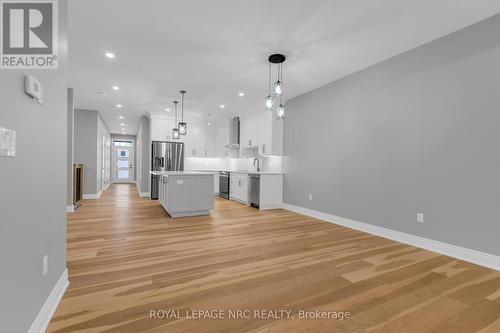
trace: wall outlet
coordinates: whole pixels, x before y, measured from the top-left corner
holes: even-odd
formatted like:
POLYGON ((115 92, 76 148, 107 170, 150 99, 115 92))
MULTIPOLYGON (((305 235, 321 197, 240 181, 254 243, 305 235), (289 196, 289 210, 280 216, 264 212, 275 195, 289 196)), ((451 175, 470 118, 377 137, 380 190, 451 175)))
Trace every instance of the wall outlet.
POLYGON ((424 223, 424 214, 422 213, 417 213, 417 222, 420 223, 424 223))
POLYGON ((48 255, 45 255, 42 259, 42 273, 44 277, 48 272, 48 255))
POLYGON ((309 200, 312 201, 312 194, 309 194, 308 197, 309 200))

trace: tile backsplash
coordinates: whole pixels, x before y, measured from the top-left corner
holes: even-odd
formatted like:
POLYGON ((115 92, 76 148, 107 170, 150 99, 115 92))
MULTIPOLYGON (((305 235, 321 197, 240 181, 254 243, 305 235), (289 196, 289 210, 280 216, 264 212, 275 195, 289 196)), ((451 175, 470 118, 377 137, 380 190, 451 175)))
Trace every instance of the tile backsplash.
MULTIPOLYGON (((254 158, 186 158, 185 165, 185 170, 211 170, 209 171, 226 170, 231 171, 242 170, 255 171, 257 166, 253 166, 254 158)), ((261 165, 261 171, 270 172, 283 172, 283 158, 280 156, 268 156, 259 158, 261 165)))

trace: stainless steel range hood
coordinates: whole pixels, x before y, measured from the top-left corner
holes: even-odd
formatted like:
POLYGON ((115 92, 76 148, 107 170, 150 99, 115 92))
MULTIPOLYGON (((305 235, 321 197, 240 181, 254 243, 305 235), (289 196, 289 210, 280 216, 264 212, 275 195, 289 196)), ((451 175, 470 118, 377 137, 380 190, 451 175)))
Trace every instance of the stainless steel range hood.
POLYGON ((240 146, 240 124, 239 117, 235 117, 229 120, 229 145, 226 145, 226 148, 239 148, 240 146))

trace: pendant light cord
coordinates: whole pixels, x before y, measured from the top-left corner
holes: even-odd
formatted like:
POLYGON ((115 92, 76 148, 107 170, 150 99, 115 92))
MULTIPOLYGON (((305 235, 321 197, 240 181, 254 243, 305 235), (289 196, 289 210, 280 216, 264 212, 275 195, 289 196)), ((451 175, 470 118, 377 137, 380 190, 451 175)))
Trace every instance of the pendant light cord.
MULTIPOLYGON (((279 79, 283 86, 282 69, 282 63, 280 63, 279 66, 280 77, 279 79)), ((281 106, 283 104, 284 94, 284 89, 282 89, 282 91, 280 95, 280 102, 281 106)))
POLYGON ((277 68, 277 81, 281 80, 280 79, 280 65, 278 65, 277 68))
POLYGON ((175 125, 177 125, 177 103, 179 102, 175 101, 174 100, 175 115, 175 121, 174 119, 175 125))
POLYGON ((268 95, 272 94, 271 93, 271 62, 269 62, 268 78, 268 95))
POLYGON ((185 92, 181 92, 182 103, 181 106, 182 118, 182 122, 184 122, 183 119, 183 112, 184 100, 184 96, 185 92))

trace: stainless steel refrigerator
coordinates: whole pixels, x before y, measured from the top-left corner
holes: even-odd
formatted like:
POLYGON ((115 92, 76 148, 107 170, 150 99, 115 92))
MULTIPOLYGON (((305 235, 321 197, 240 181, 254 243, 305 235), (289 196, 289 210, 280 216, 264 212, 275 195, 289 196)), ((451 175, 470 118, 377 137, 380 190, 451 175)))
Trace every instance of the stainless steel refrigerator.
MULTIPOLYGON (((151 171, 184 171, 184 143, 179 142, 152 141, 152 148, 151 171)), ((151 175, 151 191, 150 193, 151 199, 158 199, 158 191, 160 176, 151 175)))

